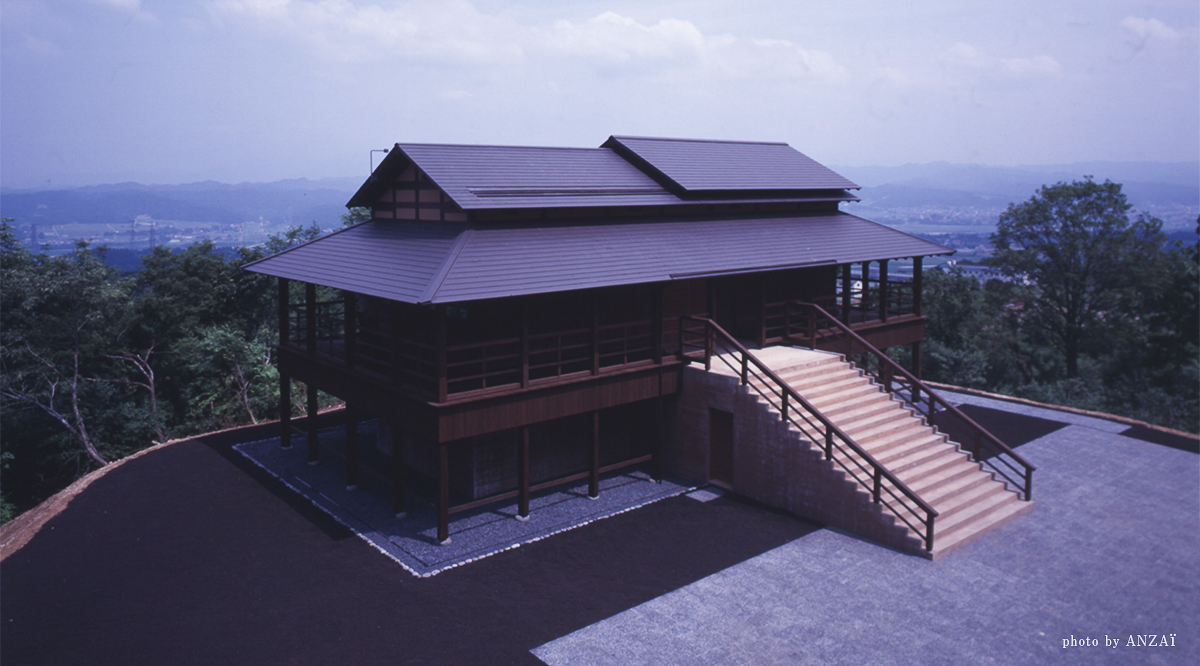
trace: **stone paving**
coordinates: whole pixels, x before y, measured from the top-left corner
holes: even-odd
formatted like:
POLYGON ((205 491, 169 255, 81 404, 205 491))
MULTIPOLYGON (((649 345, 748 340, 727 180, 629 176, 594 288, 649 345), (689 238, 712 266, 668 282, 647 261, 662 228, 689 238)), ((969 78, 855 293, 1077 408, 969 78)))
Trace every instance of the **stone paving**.
POLYGON ((1020 447, 1020 453, 1035 464, 1035 510, 935 562, 905 555, 827 528, 532 650, 549 665, 640 664, 1191 664, 1200 663, 1200 456, 1120 435, 1125 424, 962 394, 946 394, 957 401, 1065 422, 1070 425, 1020 447))
MULTIPOLYGON (((410 499, 405 517, 397 518, 391 511, 388 487, 361 474, 360 486, 348 490, 343 469, 324 458, 316 465, 307 465, 305 437, 297 436, 289 449, 281 448, 278 437, 235 445, 235 449, 356 533, 362 539, 415 575, 426 577, 534 541, 685 492, 692 488, 665 479, 656 483, 645 472, 633 471, 602 475, 598 499, 587 498, 587 481, 531 494, 529 520, 517 520, 517 503, 513 500, 450 515, 448 544, 437 544, 436 512, 427 506, 410 499)), ((318 435, 323 442, 340 444, 345 432, 341 427, 322 430, 318 435)), ((375 437, 372 421, 359 424, 364 447, 375 437)))

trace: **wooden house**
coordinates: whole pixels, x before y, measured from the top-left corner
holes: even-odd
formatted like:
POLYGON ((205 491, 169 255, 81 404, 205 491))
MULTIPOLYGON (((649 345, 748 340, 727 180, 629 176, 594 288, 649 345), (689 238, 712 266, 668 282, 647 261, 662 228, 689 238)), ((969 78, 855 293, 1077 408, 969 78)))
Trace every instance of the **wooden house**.
MULTIPOLYGON (((502 499, 518 498, 521 516, 528 516, 528 494, 553 485, 587 479, 594 497, 601 473, 643 464, 657 477, 674 397, 679 394, 685 367, 717 355, 714 330, 747 349, 802 342, 830 348, 846 338, 802 309, 814 305, 875 350, 908 345, 912 377, 920 376, 922 258, 951 250, 839 210, 858 186, 783 143, 708 141, 613 136, 597 149, 397 143, 347 205, 370 208, 372 219, 251 264, 249 270, 279 278, 281 404, 290 405, 291 380, 304 382, 312 414, 318 389, 346 401, 351 425, 366 413, 377 417, 390 456, 394 508, 402 513, 407 498, 424 498, 438 507, 440 540, 448 539, 448 514, 502 499), (912 261, 912 279, 897 279, 888 267, 901 258, 912 261)), ((346 470, 352 482, 358 472, 352 427, 346 470)), ((287 446, 293 431, 285 408, 281 437, 287 446)), ((315 430, 309 430, 309 457, 319 456, 315 430)))

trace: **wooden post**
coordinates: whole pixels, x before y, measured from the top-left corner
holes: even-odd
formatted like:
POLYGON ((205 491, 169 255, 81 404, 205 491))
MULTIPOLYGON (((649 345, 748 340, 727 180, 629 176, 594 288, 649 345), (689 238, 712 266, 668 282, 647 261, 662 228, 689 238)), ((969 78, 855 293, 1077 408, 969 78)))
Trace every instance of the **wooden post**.
POLYGON ((317 339, 317 315, 316 292, 316 285, 311 283, 306 283, 306 290, 306 350, 310 355, 316 353, 317 339))
POLYGON ((278 312, 279 346, 286 346, 290 341, 289 323, 290 297, 290 281, 285 278, 279 278, 278 283, 278 312))
POLYGON ((346 450, 345 456, 347 485, 348 489, 355 489, 358 484, 358 417, 357 410, 347 401, 345 411, 346 450))
POLYGON ((306 418, 307 432, 307 459, 310 464, 315 464, 318 460, 319 455, 318 450, 319 441, 318 440, 317 418, 318 412, 318 391, 314 384, 306 382, 307 394, 306 418))
POLYGON ((922 294, 923 280, 922 257, 914 257, 913 262, 913 280, 912 284, 913 294, 913 304, 914 314, 918 316, 922 316, 922 294))
POLYGON ((399 423, 391 422, 391 429, 390 453, 392 512, 402 518, 406 512, 406 466, 404 460, 404 433, 403 428, 399 423))
POLYGON ((766 280, 759 276, 758 281, 760 286, 758 304, 758 328, 757 343, 760 349, 766 347, 766 280))
POLYGON ((357 344, 357 295, 351 291, 344 291, 344 327, 345 361, 347 368, 353 368, 356 362, 357 344))
POLYGON ((599 318, 598 295, 597 290, 592 290, 591 295, 592 319, 592 375, 598 374, 600 366, 599 337, 599 318))
POLYGON ((850 315, 851 305, 851 287, 852 283, 851 266, 850 262, 842 265, 842 285, 841 294, 842 298, 841 319, 844 324, 849 325, 851 321, 850 315))
POLYGON ((656 364, 662 364, 664 353, 664 334, 663 315, 664 311, 663 294, 663 286, 660 282, 652 286, 653 293, 652 322, 652 331, 654 350, 653 349, 654 360, 656 364))
POLYGON ((437 401, 445 403, 448 392, 447 331, 447 314, 445 305, 438 305, 435 311, 436 325, 437 383, 437 401))
POLYGON ((529 471, 530 467, 529 460, 529 426, 523 426, 520 430, 520 436, 518 444, 518 491, 519 497, 517 519, 522 520, 527 520, 529 515, 529 500, 530 486, 529 471))
POLYGON ((448 444, 440 443, 438 450, 438 474, 437 541, 442 545, 449 544, 451 540, 448 531, 449 497, 448 444))
POLYGON ((911 344, 911 371, 917 379, 921 379, 922 373, 921 371, 922 367, 921 359, 922 349, 922 344, 920 340, 911 344))
POLYGON ((521 388, 527 388, 529 384, 529 298, 522 298, 520 307, 521 323, 521 329, 520 333, 521 341, 521 377, 520 382, 521 388))
POLYGON ((879 312, 881 321, 887 322, 889 313, 889 304, 890 290, 888 282, 888 260, 884 259, 879 262, 880 267, 879 286, 879 312))
POLYGON ((651 444, 652 449, 651 452, 650 469, 651 476, 656 482, 660 482, 662 478, 661 460, 662 441, 666 434, 665 421, 665 407, 664 398, 661 393, 661 379, 660 381, 660 394, 656 399, 655 412, 656 410, 653 438, 651 444))
POLYGON ((588 496, 593 499, 598 498, 599 492, 600 445, 600 412, 597 410, 592 413, 591 455, 589 475, 589 485, 588 496))
POLYGON ((280 416, 280 439, 282 448, 290 448, 292 443, 291 438, 292 433, 291 418, 291 377, 281 368, 279 372, 280 390, 279 410, 280 416))

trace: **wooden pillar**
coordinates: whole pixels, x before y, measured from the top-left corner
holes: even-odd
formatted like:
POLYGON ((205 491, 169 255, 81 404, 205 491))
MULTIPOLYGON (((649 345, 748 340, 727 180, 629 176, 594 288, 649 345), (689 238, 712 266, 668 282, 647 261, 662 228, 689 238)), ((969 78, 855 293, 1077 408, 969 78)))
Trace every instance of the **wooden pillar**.
POLYGON ((438 305, 435 311, 436 323, 437 384, 437 402, 445 402, 448 394, 447 327, 447 314, 445 305, 438 305))
POLYGON ((306 419, 307 431, 307 459, 310 464, 315 464, 318 460, 319 455, 318 450, 318 431, 317 427, 318 405, 318 395, 317 388, 310 382, 306 383, 307 393, 306 419))
POLYGON ((651 450, 650 472, 651 476, 656 482, 660 482, 662 477, 661 472, 661 465, 660 461, 662 448, 662 440, 666 433, 664 411, 664 397, 660 394, 655 400, 655 420, 651 450))
POLYGON ((527 520, 529 515, 530 476, 529 445, 529 426, 523 426, 520 430, 518 446, 518 512, 517 519, 522 520, 527 520))
POLYGON ((589 476, 589 487, 588 494, 589 498, 594 499, 598 498, 599 492, 600 445, 600 410, 595 410, 592 414, 591 450, 589 476))
POLYGON ((758 312, 757 343, 760 349, 766 346, 766 279, 759 275, 758 280, 759 284, 758 303, 758 312))
POLYGON ((316 293, 316 284, 308 283, 305 290, 306 296, 306 349, 309 354, 315 354, 317 341, 317 316, 316 293))
POLYGON ((345 411, 346 451, 345 455, 347 488, 352 489, 356 488, 358 484, 358 412, 351 403, 347 401, 345 411))
POLYGON ((438 516, 437 541, 443 545, 450 543, 450 539, 448 531, 449 499, 449 482, 448 447, 447 443, 440 443, 438 449, 438 499, 437 512, 438 516))
POLYGON ((889 313, 889 303, 888 264, 888 260, 880 260, 879 290, 878 291, 880 300, 879 305, 879 313, 881 321, 887 322, 889 313))
POLYGON ((279 345, 282 346, 287 345, 290 341, 289 320, 290 300, 290 281, 285 278, 279 278, 278 283, 278 293, 277 297, 278 313, 279 345))
POLYGON ((922 344, 920 340, 911 344, 911 373, 919 379, 921 379, 922 375, 921 369, 922 369, 921 357, 922 351, 922 344))
POLYGON ((357 345, 357 295, 351 291, 344 291, 344 330, 345 360, 346 366, 350 368, 354 367, 356 361, 357 345))
MULTIPOLYGON (((401 372, 402 366, 402 358, 401 315, 401 304, 396 301, 389 301, 389 312, 388 340, 391 361, 390 368, 391 377, 393 384, 400 385, 405 381, 401 372)), ((421 386, 422 391, 427 388, 425 386, 421 386)))
POLYGON ((654 349, 653 354, 654 360, 657 365, 663 363, 664 349, 664 324, 663 320, 664 306, 663 298, 664 294, 663 284, 657 283, 652 286, 653 301, 652 308, 652 332, 654 349))
POLYGON ((403 427, 398 423, 392 422, 390 429, 391 433, 390 452, 392 511, 398 517, 404 517, 406 510, 406 468, 404 460, 404 450, 403 427))
POLYGON ((597 290, 591 290, 592 330, 592 375, 598 374, 600 366, 599 335, 599 315, 598 294, 597 290))
POLYGON ((913 294, 913 304, 914 314, 918 316, 922 316, 922 296, 923 280, 922 257, 914 257, 913 262, 913 280, 912 284, 913 294))
POLYGON ((529 297, 521 299, 520 309, 521 323, 520 335, 521 339, 521 375, 520 384, 522 388, 527 388, 529 383, 529 297))
POLYGON ((279 410, 280 416, 280 439, 282 448, 290 448, 292 443, 291 438, 292 433, 291 416, 291 377, 281 368, 279 372, 280 390, 279 410))
POLYGON ((842 283, 841 287, 842 305, 840 314, 843 323, 849 325, 850 321, 851 298, 852 298, 851 288, 852 282, 851 263, 842 264, 842 283))

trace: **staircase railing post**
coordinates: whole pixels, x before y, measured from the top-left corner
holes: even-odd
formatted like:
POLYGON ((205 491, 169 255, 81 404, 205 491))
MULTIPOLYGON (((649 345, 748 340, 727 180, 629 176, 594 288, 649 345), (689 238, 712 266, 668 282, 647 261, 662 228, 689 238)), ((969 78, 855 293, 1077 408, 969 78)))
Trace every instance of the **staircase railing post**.
POLYGON ((935 519, 932 513, 927 513, 926 539, 925 537, 926 545, 926 549, 931 552, 932 552, 934 544, 934 521, 935 519))
POLYGON ((1025 467, 1025 501, 1031 501, 1032 495, 1032 469, 1028 467, 1025 467))
POLYGON ((714 342, 714 333, 709 323, 705 322, 704 327, 704 331, 705 341, 704 339, 705 350, 704 359, 706 372, 711 370, 711 359, 714 342))
POLYGON ((882 473, 882 468, 876 466, 874 470, 873 501, 878 504, 881 499, 882 473))
POLYGON ((781 405, 782 418, 785 423, 785 425, 788 420, 789 396, 788 390, 781 388, 781 393, 782 407, 781 405))
POLYGON ((833 447, 833 432, 831 424, 825 424, 826 428, 825 437, 825 456, 826 460, 832 460, 833 454, 832 455, 833 447))
POLYGON ((744 386, 748 384, 748 357, 746 354, 742 354, 741 363, 741 384, 744 386))

